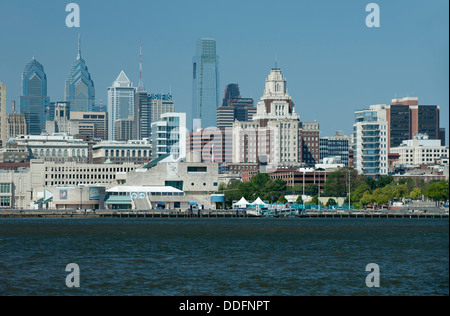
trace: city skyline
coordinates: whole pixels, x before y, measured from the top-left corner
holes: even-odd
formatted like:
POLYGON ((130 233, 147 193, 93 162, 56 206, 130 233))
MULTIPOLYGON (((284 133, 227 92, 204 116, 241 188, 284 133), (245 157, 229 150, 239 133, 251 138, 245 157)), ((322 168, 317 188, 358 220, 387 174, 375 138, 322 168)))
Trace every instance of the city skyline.
POLYGON ((221 7, 216 2, 196 1, 197 12, 181 1, 171 1, 150 5, 142 1, 132 1, 130 8, 121 6, 116 3, 77 1, 81 9, 81 27, 70 29, 65 26, 65 3, 54 1, 35 3, 28 1, 15 2, 7 0, 0 4, 0 28, 9 30, 2 39, 2 47, 11 48, 0 50, 0 80, 7 85, 7 110, 11 112, 11 102, 20 100, 20 77, 26 63, 35 55, 46 70, 49 96, 52 102, 64 99, 64 83, 71 65, 79 33, 83 40, 83 54, 96 85, 96 104, 106 108, 108 87, 122 69, 128 74, 132 82, 139 82, 140 43, 142 42, 143 66, 143 80, 149 93, 172 93, 178 112, 188 112, 192 105, 192 58, 195 54, 196 41, 200 38, 214 38, 217 42, 217 54, 220 58, 220 75, 219 102, 227 84, 238 83, 242 94, 258 101, 263 93, 260 83, 276 62, 289 80, 289 92, 296 105, 296 110, 306 122, 317 120, 320 124, 321 136, 331 136, 338 130, 344 130, 346 135, 351 135, 355 110, 360 110, 374 104, 390 104, 392 98, 418 96, 420 104, 435 104, 441 107, 441 126, 448 129, 448 1, 437 1, 431 5, 417 1, 377 1, 381 9, 381 27, 376 29, 365 26, 367 2, 359 1, 315 3, 311 1, 281 1, 276 5, 283 9, 282 21, 269 9, 266 1, 231 2, 229 7, 221 7), (169 13, 166 17, 155 14, 152 19, 145 19, 145 9, 135 13, 135 19, 126 18, 136 6, 169 13), (105 32, 121 18, 126 20, 116 32, 105 32), (39 35, 25 33, 27 27, 38 25, 39 35), (276 28, 267 20, 274 17, 276 28), (229 17, 230 24, 223 23, 224 17, 229 17), (114 43, 112 38, 120 38, 120 44, 114 43), (189 18, 182 16, 187 12, 191 13, 189 18), (165 19, 172 23, 161 23, 165 19), (100 16, 102 23, 97 22, 100 16))

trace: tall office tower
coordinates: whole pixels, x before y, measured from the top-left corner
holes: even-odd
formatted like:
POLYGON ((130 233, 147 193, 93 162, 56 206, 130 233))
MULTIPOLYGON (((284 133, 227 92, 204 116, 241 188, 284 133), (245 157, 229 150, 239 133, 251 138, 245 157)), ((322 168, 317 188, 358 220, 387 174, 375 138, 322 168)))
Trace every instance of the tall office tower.
POLYGON ((112 86, 107 89, 108 93, 108 124, 109 140, 115 140, 114 136, 115 132, 115 128, 114 128, 116 120, 123 119, 127 119, 130 117, 134 117, 134 108, 135 104, 134 100, 135 94, 136 89, 133 87, 131 82, 122 70, 117 79, 113 82, 112 86))
POLYGON ((161 115, 161 120, 152 123, 152 160, 159 158, 166 155, 171 155, 172 159, 175 160, 186 157, 187 134, 186 123, 186 113, 166 113, 161 115))
POLYGON ((6 145, 7 137, 6 116, 6 85, 0 82, 0 147, 2 147, 6 145))
POLYGON ((163 94, 165 95, 157 94, 149 94, 149 104, 151 108, 151 121, 153 122, 160 121, 162 117, 161 118, 162 114, 168 113, 172 113, 175 111, 175 107, 172 95, 170 94, 163 94))
POLYGON ((40 135, 45 128, 45 125, 48 115, 50 115, 50 99, 47 95, 47 78, 42 65, 33 57, 32 61, 26 65, 22 77, 22 94, 20 98, 20 112, 25 114, 27 125, 27 135, 40 135))
POLYGON ((210 39, 202 38, 197 41, 197 48, 196 55, 193 59, 193 93, 192 116, 190 123, 195 119, 201 119, 201 128, 216 127, 217 123, 217 109, 219 102, 219 59, 216 53, 216 39, 210 39))
POLYGON ((429 139, 441 139, 440 132, 440 108, 436 105, 419 105, 417 97, 406 97, 399 99, 393 99, 391 105, 387 107, 387 111, 389 148, 400 146, 403 141, 412 139, 419 134, 424 134, 428 135, 429 139))
POLYGON ((81 56, 81 40, 79 35, 78 44, 78 54, 73 64, 65 85, 65 101, 70 101, 71 111, 92 111, 95 105, 95 90, 94 83, 89 72, 84 59, 81 56))
POLYGON ((355 111, 354 136, 353 134, 354 148, 354 166, 360 174, 375 177, 382 175, 386 175, 388 172, 388 127, 386 105, 373 105, 367 110, 355 111))
POLYGON ((217 108, 217 126, 220 130, 224 130, 227 128, 232 129, 234 120, 243 121, 250 121, 256 112, 256 107, 254 107, 254 103, 253 99, 249 98, 242 98, 240 94, 240 90, 238 84, 230 84, 226 86, 224 98, 221 106, 217 108))
POLYGON ((141 140, 145 138, 151 138, 151 111, 149 99, 147 91, 137 91, 134 99, 135 105, 134 114, 134 120, 135 124, 134 125, 135 135, 137 140, 141 140))

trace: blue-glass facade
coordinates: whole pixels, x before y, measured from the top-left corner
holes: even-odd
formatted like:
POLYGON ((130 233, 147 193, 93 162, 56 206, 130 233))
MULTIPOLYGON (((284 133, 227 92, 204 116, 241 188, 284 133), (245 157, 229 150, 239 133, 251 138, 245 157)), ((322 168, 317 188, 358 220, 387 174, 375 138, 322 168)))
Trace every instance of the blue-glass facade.
POLYGON ((20 112, 26 115, 25 116, 27 125, 27 134, 32 135, 40 135, 45 128, 46 121, 51 114, 50 103, 50 99, 47 95, 47 78, 43 66, 33 57, 32 61, 26 65, 22 77, 22 94, 20 98, 20 112))
POLYGON ((80 42, 79 40, 78 56, 74 62, 65 84, 65 100, 71 103, 71 111, 93 111, 95 104, 95 89, 93 81, 84 60, 81 56, 80 42))
POLYGON ((216 53, 216 39, 199 39, 197 43, 197 50, 196 55, 193 59, 193 96, 192 119, 201 119, 201 128, 216 127, 217 125, 217 109, 219 102, 219 59, 216 53))

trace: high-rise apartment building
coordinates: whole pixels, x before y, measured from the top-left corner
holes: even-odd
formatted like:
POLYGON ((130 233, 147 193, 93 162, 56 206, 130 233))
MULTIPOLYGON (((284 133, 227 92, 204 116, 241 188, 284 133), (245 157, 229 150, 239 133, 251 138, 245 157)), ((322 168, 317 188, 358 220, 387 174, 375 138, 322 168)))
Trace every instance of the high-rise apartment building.
POLYGON ((5 146, 6 144, 7 137, 7 133, 6 108, 6 101, 7 103, 6 94, 6 85, 0 82, 0 147, 5 146))
POLYGON ((71 70, 67 78, 65 86, 65 101, 70 102, 72 112, 73 111, 93 111, 95 104, 95 89, 94 84, 85 61, 81 56, 81 41, 79 36, 78 43, 78 53, 77 57, 73 63, 71 70))
POLYGON ((216 52, 216 39, 201 38, 197 42, 196 55, 193 59, 193 93, 192 116, 190 122, 195 119, 199 119, 201 123, 201 128, 217 127, 217 109, 219 102, 219 59, 216 52))
POLYGON ((115 125, 117 120, 122 119, 127 119, 130 117, 134 117, 134 111, 135 103, 134 98, 136 89, 133 87, 131 82, 122 70, 117 79, 113 83, 111 87, 108 88, 108 121, 109 125, 108 129, 109 133, 109 140, 115 140, 115 125))
POLYGON ((186 157, 187 132, 186 125, 186 113, 166 113, 161 115, 161 120, 152 123, 152 160, 159 158, 166 155, 171 155, 172 159, 175 160, 186 157))
POLYGON ((43 66, 34 58, 25 67, 22 77, 22 94, 20 98, 20 113, 25 114, 27 125, 27 135, 40 135, 42 131, 44 131, 47 118, 51 111, 50 106, 50 99, 47 95, 47 78, 43 66))
POLYGON ((354 136, 353 134, 354 148, 354 167, 361 174, 374 177, 388 174, 388 156, 389 152, 388 143, 388 122, 386 116, 386 105, 372 105, 369 109, 365 110, 355 111, 354 136))

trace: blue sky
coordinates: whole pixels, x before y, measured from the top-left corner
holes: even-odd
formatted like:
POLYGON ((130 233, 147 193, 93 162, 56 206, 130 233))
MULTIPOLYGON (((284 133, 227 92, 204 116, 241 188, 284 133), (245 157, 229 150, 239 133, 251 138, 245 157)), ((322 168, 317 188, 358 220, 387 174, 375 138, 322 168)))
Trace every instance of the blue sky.
POLYGON ((20 97, 21 77, 25 64, 34 56, 43 64, 48 77, 48 93, 52 101, 64 100, 64 83, 77 52, 77 35, 82 34, 82 53, 96 86, 97 103, 107 104, 106 90, 123 69, 137 87, 139 76, 139 41, 143 43, 144 65, 144 82, 148 91, 156 93, 173 93, 177 111, 184 112, 190 111, 192 96, 192 58, 195 53, 195 41, 201 37, 211 37, 217 39, 217 49, 220 60, 220 87, 222 95, 226 84, 238 82, 243 97, 253 97, 256 103, 263 94, 265 80, 276 59, 288 81, 288 87, 302 121, 319 121, 322 136, 329 136, 342 129, 348 136, 351 132, 355 110, 365 108, 372 104, 389 104, 394 97, 417 96, 421 105, 441 105, 441 126, 447 128, 447 144, 449 121, 449 0, 418 1, 414 0, 341 0, 280 0, 276 1, 258 0, 175 0, 155 1, 133 0, 124 1, 0 0, 0 81, 7 85, 8 106, 20 97), (66 15, 65 8, 69 2, 76 2, 81 8, 81 28, 68 28, 65 24, 66 15), (381 11, 381 28, 369 28, 365 25, 366 7, 371 2, 377 3, 381 11))

